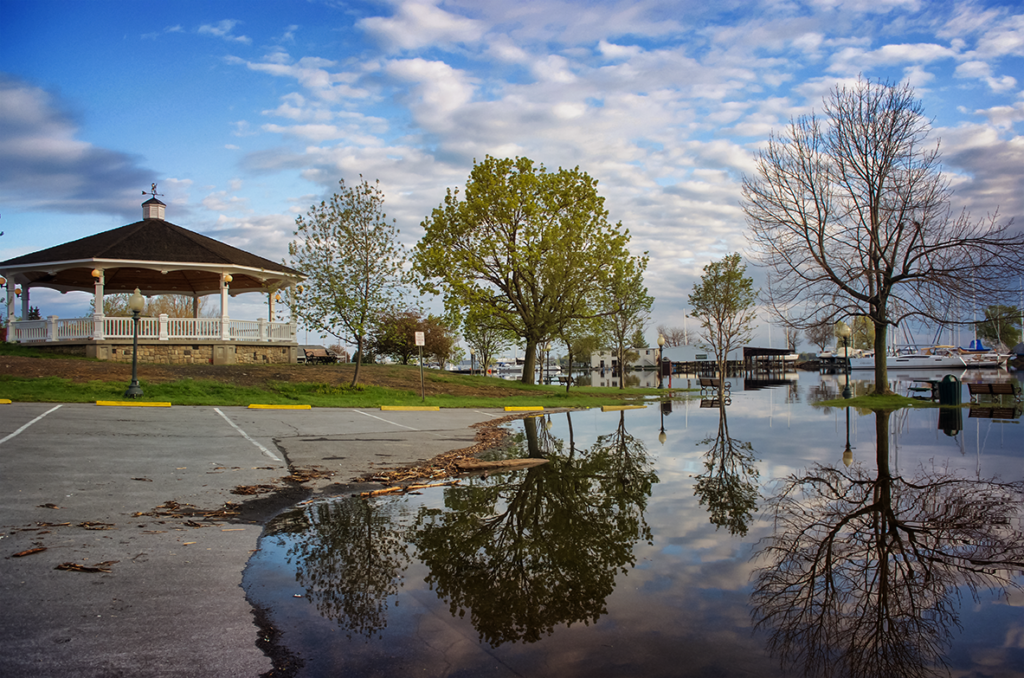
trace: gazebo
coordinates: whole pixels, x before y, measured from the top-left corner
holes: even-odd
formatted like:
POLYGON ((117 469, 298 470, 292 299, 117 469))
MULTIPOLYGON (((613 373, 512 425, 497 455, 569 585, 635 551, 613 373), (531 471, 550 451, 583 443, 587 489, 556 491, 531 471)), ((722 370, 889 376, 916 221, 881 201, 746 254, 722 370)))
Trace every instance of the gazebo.
POLYGON ((84 355, 106 360, 127 361, 132 360, 132 318, 104 316, 104 293, 130 293, 137 288, 146 296, 179 295, 193 298, 192 318, 171 318, 166 315, 142 318, 139 327, 139 360, 147 362, 235 364, 297 362, 296 323, 267 320, 238 320, 229 318, 229 296, 255 292, 267 294, 271 319, 277 290, 297 285, 305 277, 295 270, 165 221, 166 205, 157 199, 154 185, 152 198, 143 203, 143 221, 0 262, 0 276, 6 278, 8 320, 7 341, 31 345, 57 352, 84 355), (62 319, 57 316, 28 320, 32 288, 92 292, 95 298, 92 316, 62 319), (218 318, 198 318, 198 298, 214 294, 220 296, 220 313, 218 318), (14 320, 16 299, 21 296, 21 320, 14 320))

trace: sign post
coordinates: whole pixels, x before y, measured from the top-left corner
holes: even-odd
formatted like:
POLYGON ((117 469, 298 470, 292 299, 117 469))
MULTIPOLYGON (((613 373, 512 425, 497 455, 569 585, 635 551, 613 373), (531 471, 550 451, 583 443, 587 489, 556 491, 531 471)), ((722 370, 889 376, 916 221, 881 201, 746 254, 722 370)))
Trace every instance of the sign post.
POLYGON ((425 343, 425 332, 414 332, 415 345, 418 347, 421 384, 421 402, 425 402, 425 398, 423 368, 423 347, 425 343))

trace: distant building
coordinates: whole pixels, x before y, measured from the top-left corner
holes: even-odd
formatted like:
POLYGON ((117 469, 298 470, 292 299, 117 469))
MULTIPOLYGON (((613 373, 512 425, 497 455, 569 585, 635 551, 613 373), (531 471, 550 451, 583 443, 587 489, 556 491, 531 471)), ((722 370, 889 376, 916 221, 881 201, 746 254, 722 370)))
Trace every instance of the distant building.
MULTIPOLYGON (((657 362, 658 348, 633 348, 628 351, 637 353, 639 358, 628 363, 627 367, 631 369, 655 369, 657 362)), ((591 354, 591 369, 602 369, 617 368, 618 360, 612 352, 607 350, 596 351, 591 354)))

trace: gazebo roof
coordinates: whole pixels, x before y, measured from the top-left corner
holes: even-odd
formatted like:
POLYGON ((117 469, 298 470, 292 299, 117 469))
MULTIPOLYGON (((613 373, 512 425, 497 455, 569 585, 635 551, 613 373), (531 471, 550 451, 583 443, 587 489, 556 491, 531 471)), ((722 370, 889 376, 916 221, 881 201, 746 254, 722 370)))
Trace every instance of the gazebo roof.
POLYGON ((144 203, 144 219, 138 222, 0 262, 0 271, 16 283, 32 287, 46 287, 62 291, 94 291, 93 269, 104 271, 104 293, 130 292, 137 287, 147 295, 160 294, 205 295, 219 292, 221 276, 229 273, 233 279, 230 285, 232 294, 264 290, 300 282, 305 276, 291 268, 191 231, 162 219, 164 204, 154 198, 144 203))

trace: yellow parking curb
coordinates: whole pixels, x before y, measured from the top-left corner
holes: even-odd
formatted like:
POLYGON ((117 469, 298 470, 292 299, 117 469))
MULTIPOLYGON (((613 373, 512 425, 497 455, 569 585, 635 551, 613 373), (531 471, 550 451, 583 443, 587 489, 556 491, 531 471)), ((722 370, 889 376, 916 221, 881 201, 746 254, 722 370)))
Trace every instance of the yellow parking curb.
POLYGON ((112 406, 135 407, 171 407, 171 402, 144 402, 122 401, 96 401, 96 405, 101 406, 112 406))
POLYGON ((620 406, 602 406, 602 412, 616 411, 638 409, 646 409, 646 406, 642 405, 624 405, 620 406))
POLYGON ((506 411, 541 411, 545 410, 543 406, 507 406, 503 409, 506 411))
POLYGON ((439 406, 381 406, 380 411, 438 411, 440 410, 439 406))
POLYGON ((0 399, 0 404, 10 404, 13 402, 9 399, 0 399))
POLYGON ((307 410, 311 409, 311 405, 307 404, 249 404, 248 409, 270 409, 293 410, 307 410))

